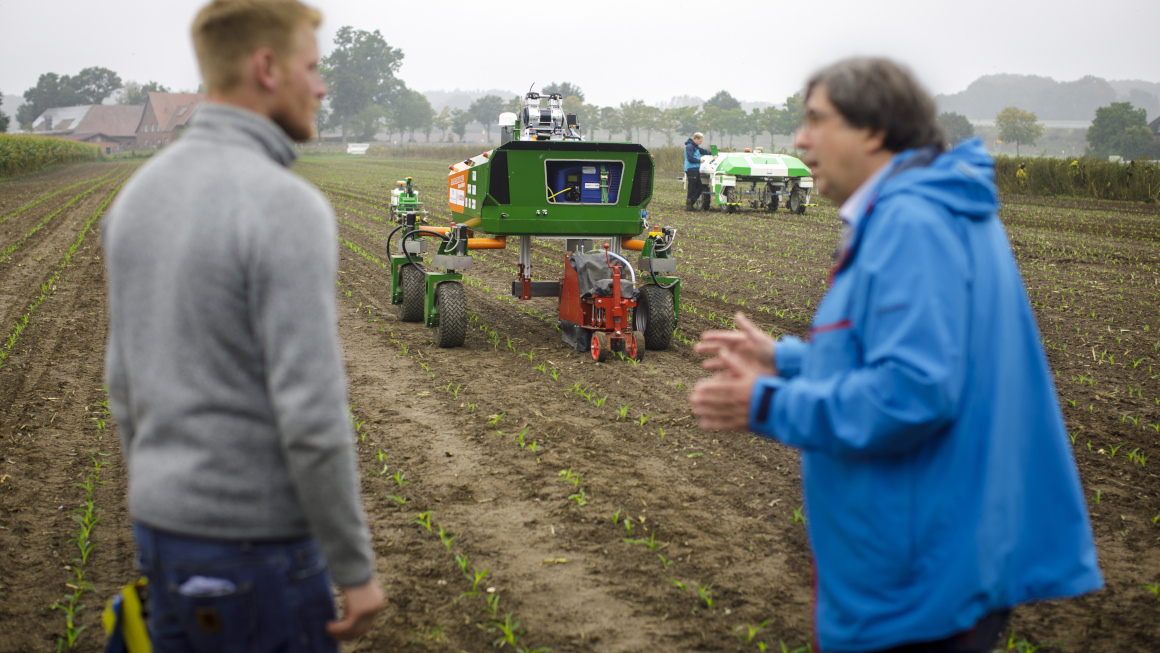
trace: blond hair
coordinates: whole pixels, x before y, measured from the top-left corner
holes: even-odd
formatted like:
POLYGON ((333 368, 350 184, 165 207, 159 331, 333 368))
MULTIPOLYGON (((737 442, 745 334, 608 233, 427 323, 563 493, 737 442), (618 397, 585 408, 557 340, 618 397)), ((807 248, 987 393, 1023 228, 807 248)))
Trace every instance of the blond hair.
POLYGON ((296 33, 303 24, 316 29, 321 23, 321 12, 294 0, 213 0, 199 11, 192 26, 193 44, 207 92, 232 90, 241 82, 243 61, 260 48, 269 47, 278 58, 286 58, 298 47, 296 33))

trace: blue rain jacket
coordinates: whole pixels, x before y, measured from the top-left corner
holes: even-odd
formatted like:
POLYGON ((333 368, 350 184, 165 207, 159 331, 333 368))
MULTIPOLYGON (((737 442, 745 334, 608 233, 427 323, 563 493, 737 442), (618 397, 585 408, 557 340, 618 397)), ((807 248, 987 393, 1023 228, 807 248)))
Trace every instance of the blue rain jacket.
POLYGON ((993 162, 979 140, 971 140, 919 167, 905 168, 918 151, 899 153, 870 194, 848 251, 814 317, 810 342, 783 336, 775 350, 779 377, 759 377, 749 406, 751 430, 800 449, 808 532, 816 567, 815 629, 822 651, 869 651, 905 643, 941 639, 966 629, 986 613, 1028 601, 1073 596, 1103 587, 1093 537, 1072 451, 1032 310, 1001 221, 993 162))
POLYGON ((701 159, 702 154, 711 154, 710 150, 698 146, 691 137, 685 142, 685 163, 684 168, 686 171, 700 167, 701 159))

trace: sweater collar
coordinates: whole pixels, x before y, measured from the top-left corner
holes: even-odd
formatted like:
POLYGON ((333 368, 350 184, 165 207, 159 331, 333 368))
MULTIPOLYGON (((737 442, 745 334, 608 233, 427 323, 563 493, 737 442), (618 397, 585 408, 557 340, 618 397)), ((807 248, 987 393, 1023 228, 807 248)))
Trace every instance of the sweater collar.
POLYGON ((201 135, 210 135, 216 140, 225 140, 232 143, 256 149, 286 168, 296 159, 297 155, 293 142, 285 132, 270 119, 240 107, 219 103, 206 102, 199 106, 195 115, 190 119, 191 129, 188 136, 201 135))

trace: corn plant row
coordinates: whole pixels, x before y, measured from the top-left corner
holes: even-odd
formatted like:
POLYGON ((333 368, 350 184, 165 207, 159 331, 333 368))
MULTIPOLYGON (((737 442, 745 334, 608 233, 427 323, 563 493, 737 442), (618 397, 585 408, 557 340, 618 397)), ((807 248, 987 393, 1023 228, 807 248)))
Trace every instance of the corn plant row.
POLYGON ((117 175, 120 171, 121 166, 118 165, 114 170, 103 175, 79 181, 70 185, 49 193, 23 206, 9 214, 0 218, 0 224, 1 224, 27 210, 59 194, 76 187, 90 182, 103 180, 117 175))
MULTIPOLYGON (((502 622, 498 620, 500 595, 494 586, 483 588, 483 582, 490 574, 490 570, 481 570, 469 563, 467 556, 463 553, 453 555, 456 563, 471 586, 457 598, 480 598, 484 600, 485 608, 495 620, 483 624, 488 633, 498 635, 492 644, 500 648, 510 645, 514 651, 522 653, 546 653, 551 650, 547 648, 531 648, 523 642, 527 634, 512 612, 507 612, 502 622)), ((377 476, 392 479, 397 487, 396 492, 387 496, 403 506, 409 501, 403 494, 403 488, 411 483, 402 469, 396 469, 391 473, 389 458, 380 448, 374 457, 376 464, 373 470, 377 476)), ((433 510, 417 513, 411 523, 418 525, 431 534, 437 534, 446 551, 452 555, 452 543, 460 537, 454 535, 443 526, 432 522, 433 510)), ((352 405, 348 414, 352 427, 360 443, 365 442, 367 434, 365 426, 367 420, 358 417, 352 405)), ((400 347, 402 356, 407 354, 406 345, 395 339, 392 330, 390 340, 400 347)), ((492 418, 491 422, 494 426, 504 416, 501 414, 492 418)), ((457 397, 459 388, 456 388, 453 395, 457 397)), ((426 371, 426 364, 420 363, 426 371)))
POLYGON ((66 648, 72 651, 86 626, 77 626, 77 613, 86 606, 79 602, 85 593, 94 589, 93 585, 85 579, 88 559, 96 545, 92 538, 94 527, 102 520, 99 516, 100 510, 95 506, 94 493, 96 486, 106 484, 98 478, 104 463, 94 454, 91 458, 93 464, 87 475, 84 483, 77 483, 74 485, 84 491, 84 504, 72 511, 72 519, 78 524, 78 529, 69 541, 77 546, 78 555, 67 568, 73 572, 73 580, 65 586, 73 591, 64 597, 63 601, 54 602, 49 609, 62 611, 65 617, 65 635, 57 639, 58 651, 66 648))
POLYGON ((97 160, 102 156, 99 146, 64 139, 29 135, 0 134, 0 177, 6 177, 38 170, 46 166, 97 160))
POLYGON ((109 203, 123 184, 123 180, 106 198, 94 214, 85 224, 76 238, 67 250, 61 263, 50 279, 40 285, 40 292, 22 316, 18 318, 8 337, 0 347, 0 369, 2 369, 6 360, 13 348, 28 325, 32 315, 41 304, 55 289, 55 285, 69 263, 72 257, 83 242, 90 228, 103 214, 109 203))
POLYGON ((52 219, 97 188, 109 182, 110 180, 101 181, 87 189, 70 200, 63 206, 44 218, 19 240, 5 249, 0 255, 0 263, 7 261, 13 252, 23 245, 31 237, 52 220, 52 219))

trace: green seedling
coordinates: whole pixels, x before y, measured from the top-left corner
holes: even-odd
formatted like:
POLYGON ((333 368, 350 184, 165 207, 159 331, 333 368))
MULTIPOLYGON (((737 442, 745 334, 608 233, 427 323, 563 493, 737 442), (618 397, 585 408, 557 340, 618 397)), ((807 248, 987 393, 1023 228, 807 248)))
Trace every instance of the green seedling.
POLYGON ((639 426, 644 426, 648 419, 652 415, 646 414, 640 414, 640 415, 637 421, 639 426))
POLYGON ((491 416, 489 420, 489 424, 493 425, 497 425, 499 420, 503 418, 507 413, 499 413, 499 414, 491 416))
POLYGON ((453 536, 448 532, 444 528, 441 524, 439 527, 439 536, 441 541, 445 546, 446 549, 449 553, 452 542, 459 536, 453 536))
POLYGON ((682 582, 675 579, 668 579, 668 583, 669 582, 679 589, 683 591, 687 590, 687 586, 682 582))
POLYGON ((619 524, 619 520, 622 509, 618 509, 613 513, 612 518, 613 523, 618 525, 619 524))
POLYGON ((1101 499, 1102 491, 1098 490, 1097 491, 1095 496, 1093 499, 1094 501, 1097 505, 1101 503, 1101 499))
POLYGON ((559 376, 559 371, 557 368, 553 368, 550 373, 552 377, 553 381, 558 380, 559 376))
POLYGON ((406 485, 411 483, 404 480, 406 474, 400 471, 397 471, 390 477, 395 480, 400 487, 406 485))
POLYGON ((456 555, 455 560, 462 572, 469 580, 471 577, 467 572, 467 567, 469 563, 467 556, 463 555, 456 555))
POLYGON ((658 428, 658 433, 661 441, 663 441, 665 436, 664 429, 662 428, 658 428))
POLYGON ((733 627, 733 630, 736 636, 747 643, 752 643, 756 637, 771 621, 767 620, 756 625, 746 624, 733 627))
POLYGON ((394 500, 401 505, 405 505, 407 503, 407 499, 395 494, 388 494, 387 497, 394 500))
POLYGON ((419 525, 423 527, 430 533, 432 529, 431 518, 433 511, 427 511, 418 513, 411 523, 419 525))
POLYGON ((500 595, 497 593, 490 593, 486 598, 486 604, 493 616, 493 617, 497 615, 498 607, 500 599, 500 595))
POLYGON ((805 522, 804 511, 804 506, 800 506, 793 509, 793 515, 792 520, 794 523, 801 522, 805 522))
POLYGON ((703 586, 695 583, 699 597, 705 602, 707 609, 712 609, 715 601, 712 597, 712 585, 703 586))
POLYGON ((518 651, 520 650, 519 641, 525 633, 519 628, 520 624, 512 619, 512 613, 508 613, 503 623, 496 621, 486 623, 489 633, 499 632, 500 636, 493 642, 493 646, 497 647, 501 647, 506 644, 510 644, 518 651))
POLYGON ((632 529, 632 522, 630 518, 626 517, 624 520, 624 524, 626 532, 626 534, 630 534, 632 529))
POLYGON ((582 488, 580 491, 571 495, 567 499, 576 501, 579 507, 589 504, 588 498, 586 494, 582 488))
POLYGON ((517 436, 517 440, 518 444, 521 449, 526 449, 525 438, 529 427, 525 427, 517 436))
POLYGON ((626 404, 621 406, 617 410, 617 420, 626 420, 627 412, 631 404, 626 404))
POLYGON ((1142 588, 1147 590, 1154 594, 1160 600, 1160 583, 1156 583, 1155 585, 1141 585, 1142 588))
POLYGON ((539 448, 538 442, 535 440, 533 440, 533 443, 527 447, 533 452, 537 452, 539 448))

